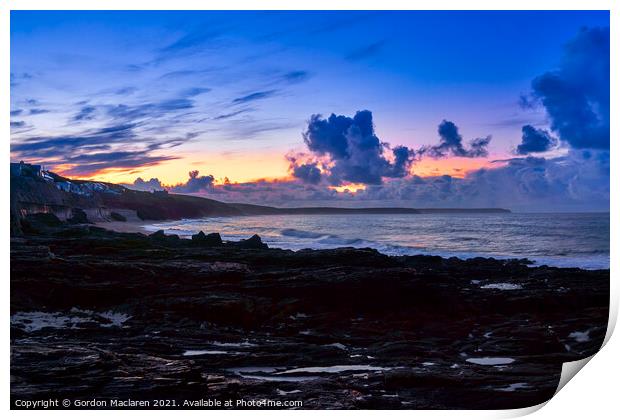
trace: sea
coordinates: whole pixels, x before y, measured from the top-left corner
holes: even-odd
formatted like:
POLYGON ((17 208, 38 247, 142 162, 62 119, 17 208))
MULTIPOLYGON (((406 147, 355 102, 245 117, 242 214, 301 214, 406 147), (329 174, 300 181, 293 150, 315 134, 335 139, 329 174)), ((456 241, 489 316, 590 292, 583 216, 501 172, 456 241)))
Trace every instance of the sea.
POLYGON ((389 215, 366 214, 348 215, 285 215, 220 217, 156 223, 143 226, 148 232, 162 229, 167 233, 188 237, 202 230, 206 233, 219 232, 224 240, 240 240, 258 234, 270 247, 297 250, 306 248, 325 249, 342 247, 373 248, 387 255, 415 255, 419 254, 466 258, 481 256, 506 259, 515 258, 529 258, 536 265, 546 265, 558 267, 577 267, 587 269, 607 269, 610 264, 610 213, 483 213, 477 214, 417 214, 389 215))

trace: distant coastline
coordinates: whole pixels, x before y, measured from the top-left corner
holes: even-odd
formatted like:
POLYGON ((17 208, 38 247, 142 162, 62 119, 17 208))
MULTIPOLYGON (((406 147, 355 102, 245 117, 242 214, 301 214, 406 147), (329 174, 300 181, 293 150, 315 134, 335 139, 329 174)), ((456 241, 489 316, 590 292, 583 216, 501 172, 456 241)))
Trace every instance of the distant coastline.
POLYGON ((165 190, 152 192, 132 190, 121 185, 103 182, 68 179, 52 172, 43 170, 40 165, 32 165, 22 162, 11 164, 11 231, 18 234, 20 230, 20 220, 29 215, 41 213, 52 214, 60 220, 76 223, 91 223, 114 222, 118 224, 129 221, 167 221, 228 216, 349 214, 433 214, 510 213, 510 210, 501 208, 423 208, 389 207, 348 208, 336 207, 277 207, 238 203, 227 203, 202 197, 169 193, 165 190))

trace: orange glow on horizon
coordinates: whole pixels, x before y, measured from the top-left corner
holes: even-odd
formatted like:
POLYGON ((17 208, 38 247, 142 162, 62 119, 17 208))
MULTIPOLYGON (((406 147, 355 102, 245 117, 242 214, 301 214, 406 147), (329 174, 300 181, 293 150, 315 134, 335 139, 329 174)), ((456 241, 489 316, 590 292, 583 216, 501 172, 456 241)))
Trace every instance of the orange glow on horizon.
POLYGON ((339 186, 329 186, 328 188, 336 191, 339 193, 347 192, 347 191, 354 194, 367 188, 366 184, 356 183, 349 183, 351 184, 347 184, 339 186))
POLYGON ((434 159, 430 158, 419 161, 413 167, 412 173, 421 177, 429 177, 447 175, 457 178, 464 178, 470 172, 483 168, 487 168, 499 166, 499 164, 489 162, 488 158, 476 158, 452 157, 445 159, 434 159))
POLYGON ((163 185, 172 186, 187 182, 189 170, 198 170, 201 176, 213 175, 215 179, 215 184, 223 184, 226 177, 230 183, 241 183, 262 180, 273 181, 291 178, 288 171, 289 163, 280 152, 257 152, 249 154, 242 154, 220 153, 207 156, 194 154, 177 159, 165 161, 155 165, 135 168, 110 168, 82 175, 70 175, 71 169, 74 165, 69 164, 53 165, 53 171, 68 178, 90 180, 95 180, 120 184, 131 184, 136 178, 140 177, 145 180, 157 177, 163 185))
MULTIPOLYGON (((237 184, 258 182, 273 183, 291 182, 296 179, 289 173, 289 162, 279 153, 260 153, 239 155, 223 154, 207 157, 193 155, 142 168, 110 168, 90 174, 77 176, 68 174, 74 165, 69 164, 53 165, 53 171, 68 178, 101 181, 122 184, 131 184, 138 176, 147 181, 152 178, 157 178, 166 188, 187 182, 189 171, 194 169, 199 170, 201 176, 208 175, 214 175, 214 185, 237 184)), ((445 159, 435 159, 429 158, 416 162, 412 168, 411 175, 416 175, 424 178, 429 177, 447 175, 457 178, 463 178, 470 172, 483 168, 500 167, 502 163, 492 163, 486 158, 475 159, 458 157, 453 157, 445 159)), ((348 192, 354 194, 367 188, 366 184, 356 183, 350 183, 338 186, 328 186, 329 189, 342 193, 348 192)))

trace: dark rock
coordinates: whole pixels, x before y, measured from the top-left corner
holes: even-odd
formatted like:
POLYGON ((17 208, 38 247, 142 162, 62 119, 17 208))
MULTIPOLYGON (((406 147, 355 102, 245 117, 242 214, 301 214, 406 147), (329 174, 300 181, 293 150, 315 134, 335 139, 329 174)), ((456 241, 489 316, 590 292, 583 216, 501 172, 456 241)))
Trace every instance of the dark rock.
POLYGON ((111 212, 110 215, 111 219, 115 221, 125 222, 127 221, 126 217, 116 212, 111 212))
POLYGON ((90 223, 85 212, 81 209, 77 208, 73 208, 72 211, 72 217, 68 219, 67 220, 68 223, 73 224, 85 224, 90 223))
POLYGON ((245 249, 268 249, 267 244, 264 244, 259 236, 255 234, 251 237, 247 239, 238 241, 239 242, 234 243, 234 246, 245 249))
POLYGON ((221 237, 219 233, 211 233, 206 236, 202 230, 198 234, 192 235, 192 242, 198 245, 203 246, 221 246, 223 243, 221 237))
POLYGON ((167 236, 164 231, 165 230, 159 230, 149 235, 149 238, 159 240, 165 240, 167 236))
POLYGON ((169 235, 165 234, 163 230, 159 230, 149 235, 149 238, 155 243, 159 245, 166 246, 175 246, 179 243, 180 239, 179 235, 173 234, 169 235))
POLYGON ((549 400, 556 390, 563 363, 593 355, 603 343, 609 314, 609 270, 585 270, 534 266, 491 259, 462 260, 420 256, 392 258, 370 249, 288 250, 240 247, 238 242, 214 247, 196 247, 196 241, 165 235, 162 230, 151 235, 113 232, 90 226, 59 226, 11 241, 11 401, 54 398, 148 399, 203 400, 206 392, 212 400, 300 400, 304 408, 505 409, 531 406, 549 400), (497 366, 477 364, 475 360, 487 357, 509 358, 510 363, 497 366), (482 287, 497 283, 513 283, 521 287, 511 290, 482 287))
POLYGON ((52 213, 36 213, 34 214, 29 214, 24 218, 21 219, 20 223, 22 232, 26 234, 36 234, 44 232, 51 229, 62 227, 65 223, 52 213))

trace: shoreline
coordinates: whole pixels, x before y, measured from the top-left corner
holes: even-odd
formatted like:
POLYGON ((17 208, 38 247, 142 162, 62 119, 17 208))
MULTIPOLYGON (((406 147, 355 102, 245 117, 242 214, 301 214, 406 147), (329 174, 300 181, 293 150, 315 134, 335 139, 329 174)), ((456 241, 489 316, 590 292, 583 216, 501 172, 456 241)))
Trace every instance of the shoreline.
MULTIPOLYGON (((270 243, 267 239, 267 243, 270 247, 296 251, 307 248, 315 250, 326 250, 350 247, 358 249, 370 248, 384 255, 399 257, 422 255, 429 256, 436 256, 446 259, 455 257, 464 260, 475 258, 493 258, 499 260, 515 260, 524 259, 532 262, 529 266, 533 267, 548 266, 554 268, 572 268, 586 270, 610 270, 610 255, 605 256, 607 264, 601 264, 598 260, 592 259, 566 258, 566 262, 560 257, 553 256, 507 255, 496 255, 476 251, 462 252, 452 252, 437 250, 421 250, 409 253, 398 253, 386 252, 379 243, 374 243, 367 246, 356 246, 352 244, 336 244, 326 247, 316 244, 307 245, 290 243, 290 246, 270 243)), ((124 222, 114 221, 97 222, 91 225, 115 232, 124 233, 140 233, 146 235, 154 234, 155 230, 147 230, 145 226, 159 223, 176 222, 184 219, 154 220, 148 221, 135 218, 124 222)), ((178 235, 184 239, 191 239, 191 235, 178 235)), ((391 244, 389 245, 407 248, 405 245, 391 244)), ((248 238, 255 232, 247 232, 248 238)), ((234 238, 229 240, 237 240, 241 238, 234 238)), ((213 232, 204 231, 205 234, 213 232)), ((217 232, 223 236, 222 232, 217 232)), ((175 233, 165 233, 170 235, 175 233)), ((201 220, 206 218, 196 219, 201 220)))
POLYGON ((148 234, 152 233, 144 228, 144 226, 150 224, 146 221, 107 221, 103 222, 99 222, 93 223, 94 226, 120 233, 139 233, 148 234))

